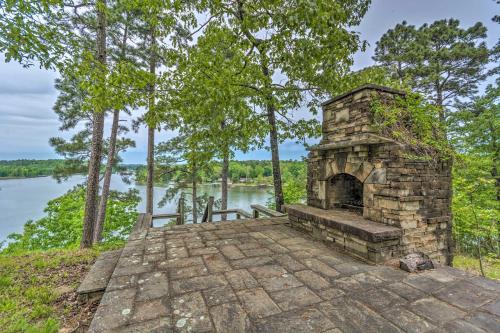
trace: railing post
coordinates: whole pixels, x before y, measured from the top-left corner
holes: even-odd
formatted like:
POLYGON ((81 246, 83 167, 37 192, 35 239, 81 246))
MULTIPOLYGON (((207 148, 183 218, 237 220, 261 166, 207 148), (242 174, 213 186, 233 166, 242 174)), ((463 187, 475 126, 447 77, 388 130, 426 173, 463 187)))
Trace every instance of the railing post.
POLYGON ((253 218, 257 218, 255 219, 259 218, 259 211, 255 209, 253 209, 253 218))
POLYGON ((148 227, 149 228, 153 227, 153 215, 150 213, 146 213, 146 218, 149 223, 147 223, 148 227))
POLYGON ((201 220, 201 223, 203 223, 207 222, 208 216, 208 203, 205 207, 201 220))
POLYGON ((207 209, 207 220, 208 222, 212 222, 213 220, 213 212, 214 198, 215 197, 211 196, 208 198, 207 209))
POLYGON ((236 219, 239 219, 237 220, 241 219, 241 217, 240 213, 237 212, 236 215, 236 219))
POLYGON ((180 213, 180 223, 182 226, 185 222, 184 219, 185 215, 184 213, 185 206, 184 199, 184 195, 182 192, 180 200, 181 201, 180 210, 179 215, 180 213))
POLYGON ((184 223, 184 197, 182 192, 178 202, 177 212, 178 216, 176 220, 176 224, 179 225, 185 224, 184 223))

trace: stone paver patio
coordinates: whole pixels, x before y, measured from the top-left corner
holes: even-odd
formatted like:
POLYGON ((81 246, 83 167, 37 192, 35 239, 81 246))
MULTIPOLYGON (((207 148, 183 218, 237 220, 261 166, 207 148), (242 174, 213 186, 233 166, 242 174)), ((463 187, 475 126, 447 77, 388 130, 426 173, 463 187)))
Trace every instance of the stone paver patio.
POLYGON ((88 332, 326 332, 331 333, 366 332, 500 332, 500 283, 467 274, 449 267, 444 267, 419 274, 410 274, 388 266, 375 266, 366 264, 313 240, 306 235, 289 227, 286 218, 273 218, 157 228, 134 231, 123 250, 88 332))

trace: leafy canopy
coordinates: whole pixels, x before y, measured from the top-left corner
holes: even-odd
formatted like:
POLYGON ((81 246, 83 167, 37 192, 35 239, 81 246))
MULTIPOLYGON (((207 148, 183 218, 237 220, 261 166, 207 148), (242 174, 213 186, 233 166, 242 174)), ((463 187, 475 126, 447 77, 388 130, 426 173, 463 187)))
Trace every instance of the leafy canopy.
POLYGON ((275 108, 278 116, 277 125, 282 134, 281 138, 316 135, 319 131, 315 121, 305 119, 300 122, 291 121, 287 114, 301 106, 306 106, 315 114, 321 98, 326 94, 341 90, 341 78, 347 73, 352 62, 352 54, 365 46, 357 34, 348 28, 357 25, 367 10, 370 0, 349 0, 337 1, 321 0, 312 2, 304 0, 282 1, 260 1, 257 6, 253 1, 237 0, 239 1, 201 1, 196 9, 207 14, 209 25, 217 26, 232 34, 237 46, 244 55, 243 62, 252 68, 252 80, 242 80, 238 76, 228 79, 227 83, 241 86, 252 91, 255 96, 251 101, 261 110, 267 113, 267 108, 270 104, 275 108))

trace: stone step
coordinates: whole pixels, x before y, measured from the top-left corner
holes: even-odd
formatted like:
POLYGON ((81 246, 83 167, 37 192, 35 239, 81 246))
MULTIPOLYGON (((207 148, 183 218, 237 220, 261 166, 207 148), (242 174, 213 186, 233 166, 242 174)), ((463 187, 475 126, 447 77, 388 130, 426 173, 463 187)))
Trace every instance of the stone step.
POLYGON ((117 263, 120 257, 122 251, 121 249, 115 250, 103 252, 97 259, 87 274, 77 290, 79 300, 84 301, 100 297, 104 292, 106 288, 117 263))

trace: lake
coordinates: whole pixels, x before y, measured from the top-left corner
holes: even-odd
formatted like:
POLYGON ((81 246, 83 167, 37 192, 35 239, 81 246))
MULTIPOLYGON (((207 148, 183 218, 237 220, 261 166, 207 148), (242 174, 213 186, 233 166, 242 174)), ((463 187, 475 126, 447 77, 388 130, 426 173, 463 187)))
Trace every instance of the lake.
MULTIPOLYGON (((70 177, 67 181, 59 183, 51 177, 46 177, 15 179, 6 179, 0 180, 0 242, 6 239, 7 235, 14 232, 22 232, 25 221, 38 219, 44 216, 43 210, 48 201, 62 195, 76 185, 85 181, 83 176, 78 175, 70 177)), ((228 203, 228 208, 239 208, 250 211, 250 204, 265 204, 270 196, 268 188, 262 188, 236 185, 229 188, 228 203)), ((115 175, 112 179, 111 189, 125 191, 129 188, 137 188, 142 199, 138 206, 138 212, 145 212, 146 186, 124 183, 119 175, 115 175)), ((164 195, 166 186, 156 186, 154 190, 154 213, 170 213, 175 212, 177 204, 176 200, 169 202, 162 208, 158 208, 158 203, 164 195)), ((207 185, 199 185, 198 194, 207 193, 214 196, 216 200, 220 198, 220 185, 207 185)))

